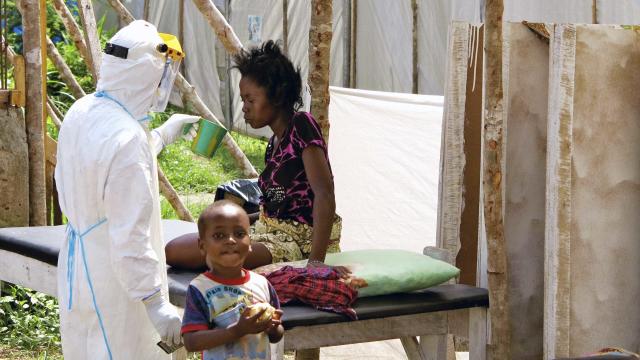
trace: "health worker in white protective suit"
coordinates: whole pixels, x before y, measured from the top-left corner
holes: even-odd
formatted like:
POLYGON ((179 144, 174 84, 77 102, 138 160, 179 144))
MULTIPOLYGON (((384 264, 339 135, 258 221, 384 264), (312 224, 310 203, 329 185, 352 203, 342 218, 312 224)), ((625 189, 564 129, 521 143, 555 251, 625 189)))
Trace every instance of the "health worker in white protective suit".
POLYGON ((186 115, 173 115, 160 127, 150 132, 146 124, 148 111, 164 111, 183 53, 175 36, 158 33, 153 25, 144 21, 134 21, 116 33, 105 48, 96 92, 76 101, 68 111, 59 134, 55 176, 61 207, 68 220, 67 237, 58 259, 58 293, 63 353, 66 360, 109 359, 166 359, 170 357, 156 345, 161 339, 170 345, 180 343, 181 319, 176 309, 169 301, 163 237, 161 223, 156 157, 163 147, 181 136, 184 125, 197 121, 198 117, 186 115))

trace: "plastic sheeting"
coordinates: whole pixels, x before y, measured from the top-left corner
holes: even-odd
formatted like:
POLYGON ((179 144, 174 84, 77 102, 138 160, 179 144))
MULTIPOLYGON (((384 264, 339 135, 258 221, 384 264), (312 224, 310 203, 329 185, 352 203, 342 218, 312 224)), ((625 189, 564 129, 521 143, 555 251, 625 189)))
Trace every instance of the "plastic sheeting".
POLYGON ((443 97, 369 91, 330 87, 331 101, 328 114, 332 120, 329 152, 334 178, 338 214, 343 217, 342 250, 352 250, 374 248, 407 250, 421 253, 424 247, 435 245, 442 115, 443 107, 443 97))

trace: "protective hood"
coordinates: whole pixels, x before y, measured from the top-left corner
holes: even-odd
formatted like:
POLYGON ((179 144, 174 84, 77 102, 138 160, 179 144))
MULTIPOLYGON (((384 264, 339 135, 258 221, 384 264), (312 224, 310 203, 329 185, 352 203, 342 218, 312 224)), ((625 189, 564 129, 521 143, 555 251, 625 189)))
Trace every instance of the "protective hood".
POLYGON ((121 46, 129 49, 129 56, 125 59, 107 54, 103 54, 99 80, 97 84, 97 91, 105 91, 124 106, 136 120, 146 115, 150 110, 154 94, 160 82, 165 64, 165 55, 157 50, 159 44, 164 43, 157 31, 156 27, 152 24, 142 20, 136 20, 120 30, 110 39, 109 43, 121 46))

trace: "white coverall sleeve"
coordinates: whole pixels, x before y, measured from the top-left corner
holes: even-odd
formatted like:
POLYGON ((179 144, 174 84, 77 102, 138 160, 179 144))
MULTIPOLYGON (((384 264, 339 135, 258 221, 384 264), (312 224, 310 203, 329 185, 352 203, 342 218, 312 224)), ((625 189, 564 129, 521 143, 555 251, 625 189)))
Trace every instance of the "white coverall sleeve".
POLYGON ((150 140, 151 146, 155 152, 154 156, 158 156, 159 153, 163 150, 165 145, 163 142, 162 138, 158 132, 158 131, 153 130, 149 132, 151 136, 150 140))
POLYGON ((154 201, 158 201, 158 194, 154 194, 152 176, 152 155, 146 137, 136 136, 119 145, 110 168, 106 183, 104 197, 111 257, 110 261, 117 278, 132 300, 141 300, 157 291, 161 288, 161 270, 165 266, 160 266, 158 257, 152 247, 151 238, 151 229, 154 201))

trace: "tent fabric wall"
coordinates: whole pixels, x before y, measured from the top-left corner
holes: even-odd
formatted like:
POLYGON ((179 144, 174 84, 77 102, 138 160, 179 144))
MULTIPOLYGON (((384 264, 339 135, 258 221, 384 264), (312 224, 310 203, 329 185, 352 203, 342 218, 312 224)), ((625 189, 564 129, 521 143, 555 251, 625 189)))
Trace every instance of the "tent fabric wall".
MULTIPOLYGON (((363 89, 410 93, 412 86, 412 25, 411 0, 369 0, 358 2, 356 59, 357 87, 363 89)), ((418 0, 418 94, 444 94, 448 26, 451 21, 458 20, 477 23, 482 21, 484 0, 418 0)), ((216 116, 222 118, 222 107, 220 101, 220 83, 216 67, 215 37, 210 27, 190 0, 185 0, 184 42, 186 52, 185 69, 187 79, 197 88, 200 95, 216 116)), ((505 21, 515 21, 592 23, 592 0, 542 0, 534 2, 526 0, 505 0, 505 21)), ((282 39, 282 0, 230 0, 230 23, 245 47, 251 45, 248 40, 248 15, 263 15, 262 39, 282 39)), ((308 37, 311 0, 288 0, 289 52, 294 63, 300 67, 305 81, 308 73, 308 37)), ((331 85, 346 85, 344 71, 348 64, 348 54, 345 50, 349 32, 347 18, 350 14, 349 0, 333 0, 333 34, 331 61, 331 85)), ((598 23, 640 24, 640 0, 597 0, 598 23)), ((178 34, 178 0, 150 0, 149 19, 163 31, 178 34)), ((242 119, 241 105, 237 94, 238 74, 231 70, 232 112, 234 128, 255 136, 266 137, 271 135, 270 129, 253 130, 246 127, 242 119)), ((106 27, 118 27, 119 21, 105 0, 96 0, 94 4, 98 18, 107 14, 106 27)), ((121 0, 136 18, 143 18, 144 0, 121 0)), ((219 7, 225 0, 215 0, 219 7)), ((171 101, 179 103, 179 99, 174 96, 171 101)))
POLYGON ((384 0, 370 0, 368 1, 359 1, 357 8, 357 40, 356 47, 357 89, 397 92, 410 93, 412 88, 412 13, 410 0, 398 0, 391 2, 384 0))
POLYGON ((428 245, 435 246, 441 134, 443 106, 443 97, 397 93, 390 93, 330 87, 331 100, 329 110, 332 126, 329 154, 334 177, 337 207, 337 213, 343 217, 341 248, 345 250, 372 248, 397 248, 422 253, 423 248, 428 245))

